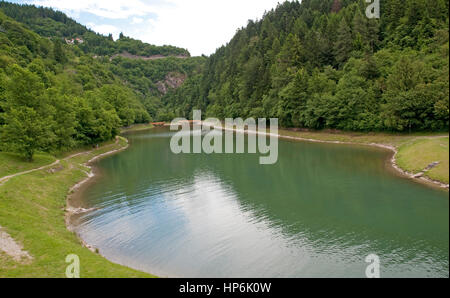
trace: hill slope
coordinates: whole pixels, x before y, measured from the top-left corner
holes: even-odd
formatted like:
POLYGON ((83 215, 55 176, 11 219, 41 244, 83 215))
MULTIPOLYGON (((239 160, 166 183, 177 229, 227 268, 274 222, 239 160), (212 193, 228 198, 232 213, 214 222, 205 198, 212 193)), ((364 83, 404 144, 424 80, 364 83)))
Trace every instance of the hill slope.
POLYGON ((180 86, 186 77, 199 70, 205 58, 189 58, 189 52, 172 47, 156 47, 124 37, 115 42, 103 36, 93 33, 61 13, 47 9, 0 2, 0 150, 21 153, 30 160, 37 151, 53 152, 70 150, 75 147, 102 142, 114 138, 119 132, 120 127, 138 123, 146 123, 165 113, 161 99, 165 93, 180 86), (167 54, 180 55, 186 59, 172 57, 155 60, 128 59, 123 57, 99 56, 99 52, 118 53, 122 50, 139 55, 167 54), (67 34, 80 35, 87 40, 81 44, 67 44, 67 34), (106 43, 95 46, 87 36, 92 36, 106 43), (169 80, 174 77, 184 78, 175 85, 169 80), (5 15, 4 10, 17 19, 27 21, 22 23, 5 15))
POLYGON ((440 0, 382 0, 381 19, 368 19, 365 15, 366 3, 362 0, 302 0, 283 3, 256 22, 250 21, 247 27, 239 30, 231 41, 210 57, 200 78, 188 83, 168 100, 168 107, 178 114, 188 115, 189 109, 179 111, 180 107, 207 109, 208 115, 221 118, 232 117, 277 117, 284 127, 326 128, 359 131, 449 131, 449 79, 448 1, 440 0))
POLYGON ((31 30, 44 37, 48 37, 53 38, 57 37, 69 40, 75 39, 74 43, 80 47, 86 53, 90 53, 98 55, 112 55, 127 52, 134 55, 145 56, 159 55, 168 56, 179 56, 190 57, 190 53, 185 49, 178 48, 173 46, 158 46, 152 45, 121 35, 117 41, 114 41, 111 35, 107 37, 96 33, 75 21, 63 13, 46 7, 37 7, 33 5, 22 5, 1 1, 0 8, 6 15, 25 25, 31 30), (76 38, 82 40, 82 43, 77 42, 76 38))

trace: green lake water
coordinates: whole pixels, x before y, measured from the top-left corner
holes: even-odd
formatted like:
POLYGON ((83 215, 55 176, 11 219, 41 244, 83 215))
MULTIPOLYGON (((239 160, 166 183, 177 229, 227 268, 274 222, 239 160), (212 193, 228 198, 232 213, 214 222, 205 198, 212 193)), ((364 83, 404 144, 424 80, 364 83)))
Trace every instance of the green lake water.
POLYGON ((366 266, 365 259, 370 253, 380 256, 382 277, 449 277, 449 201, 448 192, 431 188, 399 176, 388 169, 387 163, 391 153, 376 148, 287 141, 280 140, 278 163, 268 166, 259 164, 259 155, 248 154, 215 155, 197 154, 174 155, 169 148, 171 133, 163 128, 128 135, 131 145, 128 150, 100 161, 97 165, 101 175, 82 193, 84 205, 98 208, 75 219, 78 233, 88 243, 99 248, 100 252, 110 260, 164 277, 365 277, 366 266))

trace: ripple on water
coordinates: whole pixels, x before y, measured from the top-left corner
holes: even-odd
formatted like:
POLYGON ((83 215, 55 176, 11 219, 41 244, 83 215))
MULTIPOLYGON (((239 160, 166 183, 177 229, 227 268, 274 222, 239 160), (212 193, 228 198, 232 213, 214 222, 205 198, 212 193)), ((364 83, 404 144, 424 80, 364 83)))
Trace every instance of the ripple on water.
POLYGON ((259 167, 257 155, 174 155, 167 151, 171 133, 147 132, 130 135, 131 149, 101 161, 99 165, 104 173, 85 193, 86 203, 99 209, 80 216, 77 230, 86 242, 99 248, 102 254, 114 261, 162 276, 183 277, 364 277, 366 266, 365 257, 373 252, 380 256, 382 265, 382 277, 448 277, 449 232, 448 227, 448 194, 411 183, 384 170, 386 153, 347 146, 286 142, 280 140, 279 161, 275 166, 259 167))

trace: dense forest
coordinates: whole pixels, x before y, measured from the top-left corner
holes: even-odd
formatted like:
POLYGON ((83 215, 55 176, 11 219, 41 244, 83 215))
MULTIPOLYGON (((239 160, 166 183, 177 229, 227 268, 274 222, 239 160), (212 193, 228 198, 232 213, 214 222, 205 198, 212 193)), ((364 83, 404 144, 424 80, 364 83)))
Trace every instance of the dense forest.
POLYGON ((92 32, 60 12, 45 8, 0 2, 0 150, 20 152, 30 160, 37 151, 64 151, 83 145, 95 144, 114 138, 122 126, 153 121, 169 121, 178 116, 191 117, 194 109, 206 110, 206 116, 221 118, 278 117, 282 126, 315 129, 335 129, 357 131, 449 131, 449 65, 448 0, 381 0, 381 19, 368 19, 365 14, 367 3, 363 0, 305 0, 285 2, 239 30, 231 41, 209 57, 190 57, 188 50, 167 46, 153 46, 122 35, 118 40, 92 32))
POLYGON ((84 42, 77 45, 86 53, 93 53, 101 56, 117 54, 125 52, 135 55, 144 56, 162 55, 165 56, 184 56, 189 57, 190 55, 187 50, 168 45, 164 46, 158 46, 147 44, 137 40, 121 35, 117 41, 114 41, 112 35, 106 36, 96 33, 73 20, 63 13, 49 8, 41 7, 37 7, 33 5, 19 5, 7 2, 0 1, 0 8, 4 14, 25 25, 31 30, 43 37, 67 39, 79 38, 84 42))
POLYGON ((284 127, 300 127, 314 129, 335 129, 361 131, 449 131, 449 65, 448 0, 381 0, 381 19, 368 19, 365 13, 368 4, 363 0, 305 0, 284 3, 266 14, 258 21, 249 21, 248 26, 239 30, 232 40, 209 58, 204 73, 187 81, 182 88, 171 93, 166 100, 173 113, 188 116, 194 107, 206 110, 208 115, 220 118, 233 117, 276 117, 284 127))
POLYGON ((25 157, 31 160, 38 151, 55 152, 66 151, 79 146, 94 144, 113 139, 119 132, 119 128, 137 123, 148 123, 154 119, 167 117, 161 99, 165 94, 158 89, 168 77, 177 75, 185 78, 200 70, 200 65, 207 59, 202 57, 189 58, 189 53, 184 50, 171 47, 158 47, 138 42, 123 36, 118 41, 105 44, 99 47, 88 38, 81 44, 67 44, 66 39, 72 36, 95 36, 100 40, 110 41, 108 37, 101 36, 89 31, 61 13, 48 9, 0 2, 0 150, 22 153, 25 157), (130 59, 112 55, 123 51, 140 55, 182 55, 185 59, 172 57, 154 60, 130 59), (7 16, 4 11, 18 20, 7 16))

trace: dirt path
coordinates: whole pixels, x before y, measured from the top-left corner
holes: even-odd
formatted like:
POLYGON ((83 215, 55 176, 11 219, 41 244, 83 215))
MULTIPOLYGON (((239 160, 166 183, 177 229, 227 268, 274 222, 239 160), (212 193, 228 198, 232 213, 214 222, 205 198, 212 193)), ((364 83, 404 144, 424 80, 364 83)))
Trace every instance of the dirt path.
MULTIPOLYGON (((61 162, 61 160, 57 160, 51 164, 47 165, 37 168, 17 173, 0 178, 0 186, 1 186, 8 181, 13 178, 19 176, 27 174, 46 169, 47 168, 53 167, 57 165, 61 162)), ((90 151, 79 152, 81 153, 76 153, 62 159, 62 161, 66 161, 70 159, 78 156, 92 153, 95 150, 88 150, 90 151)), ((119 143, 117 139, 115 144, 119 143)), ((113 145, 109 145, 107 146, 111 146, 113 145)))
MULTIPOLYGON (((13 178, 19 176, 27 174, 46 169, 47 168, 53 167, 59 164, 60 164, 61 160, 57 160, 51 164, 47 165, 37 168, 17 173, 0 178, 0 186, 1 186, 8 181, 13 178)), ((70 159, 78 156, 92 153, 95 150, 88 150, 90 151, 79 152, 81 153, 76 153, 62 159, 64 161, 66 161, 70 159)), ((92 162, 106 155, 108 155, 116 152, 117 151, 122 151, 120 150, 112 150, 114 151, 107 152, 98 156, 95 157, 87 163, 87 164, 92 162)), ((117 138, 115 144, 117 144, 119 140, 117 138)), ((110 146, 113 146, 109 144, 106 148, 110 146)))
MULTIPOLYGON (((100 159, 105 157, 126 150, 129 146, 129 142, 125 137, 126 145, 120 148, 108 151, 104 153, 95 156, 86 162, 81 164, 90 170, 85 172, 86 178, 81 181, 72 187, 69 191, 69 193, 66 199, 66 211, 65 218, 66 226, 68 230, 75 233, 80 240, 83 246, 95 253, 99 253, 98 249, 84 241, 76 231, 76 227, 72 224, 71 219, 73 215, 81 214, 93 211, 97 208, 92 208, 88 209, 80 207, 76 207, 71 205, 71 199, 76 191, 78 190, 85 184, 95 177, 95 173, 94 172, 91 164, 100 159)), ((119 138, 117 138, 115 144, 119 144, 119 138)), ((81 153, 82 154, 86 153, 91 153, 92 151, 81 153)), ((73 157, 77 155, 71 156, 73 157)))
POLYGON ((0 227, 0 251, 2 251, 12 258, 13 258, 13 260, 17 262, 26 263, 32 261, 32 257, 28 252, 23 250, 23 246, 18 243, 7 233, 3 230, 1 226, 0 227))
MULTIPOLYGON (((126 140, 127 144, 127 145, 121 148, 109 151, 95 156, 91 159, 82 165, 89 169, 89 172, 85 172, 87 178, 86 178, 75 185, 69 190, 69 194, 73 192, 79 188, 84 184, 95 176, 90 165, 92 163, 104 157, 120 152, 125 150, 129 147, 128 140, 126 140)), ((71 213, 75 213, 79 212, 83 213, 84 212, 82 211, 87 209, 79 208, 75 208, 75 209, 68 204, 68 209, 74 211, 71 213)), ((89 151, 77 154, 76 154, 65 159, 69 159, 82 154, 88 154, 94 152, 92 151, 89 151)), ((115 144, 118 144, 119 140, 117 138, 115 144)), ((109 144, 106 148, 110 146, 113 146, 109 144)))
POLYGON ((12 178, 23 175, 31 173, 45 169, 49 167, 52 167, 59 164, 60 162, 60 160, 58 160, 53 163, 52 164, 43 166, 38 168, 25 171, 17 173, 7 176, 0 178, 0 186, 12 178))
MULTIPOLYGON (((32 261, 33 257, 26 251, 23 250, 23 246, 17 242, 0 226, 0 252, 4 252, 7 256, 11 257, 14 261, 26 264, 32 261)), ((90 150, 73 154, 60 160, 57 160, 51 164, 47 165, 37 168, 17 173, 0 178, 0 186, 1 186, 12 178, 46 169, 51 168, 61 163, 61 160, 66 161, 78 156, 82 155, 91 154, 96 150, 90 150)), ((123 148, 118 149, 109 151, 98 155, 94 157, 85 164, 84 165, 89 167, 88 164, 93 162, 101 158, 126 149, 128 145, 123 148)), ((67 211, 72 214, 83 213, 89 211, 85 209, 79 208, 72 208, 68 206, 67 211)), ((88 180, 93 177, 93 173, 86 173, 88 178, 84 180, 71 189, 72 191, 88 180)), ((117 139, 115 143, 102 148, 107 148, 116 144, 120 141, 117 139)), ((94 251, 87 245, 85 246, 89 248, 94 251)))

